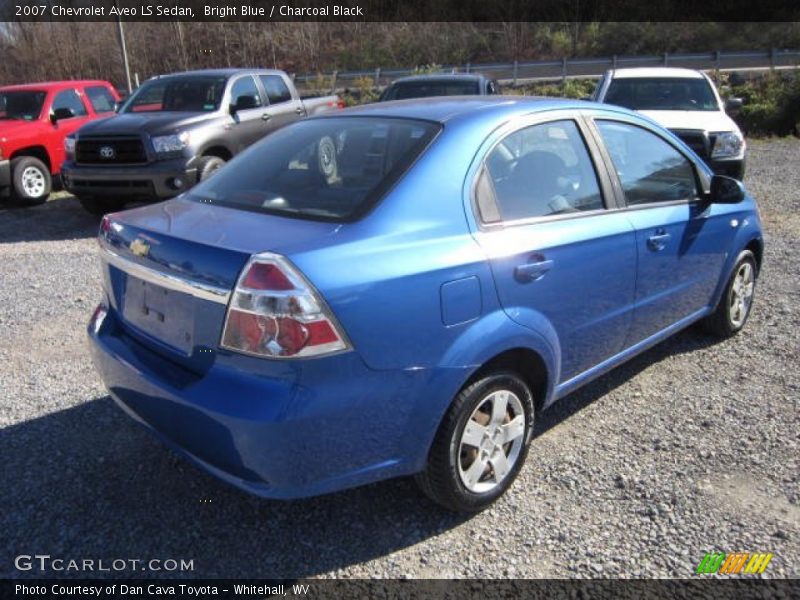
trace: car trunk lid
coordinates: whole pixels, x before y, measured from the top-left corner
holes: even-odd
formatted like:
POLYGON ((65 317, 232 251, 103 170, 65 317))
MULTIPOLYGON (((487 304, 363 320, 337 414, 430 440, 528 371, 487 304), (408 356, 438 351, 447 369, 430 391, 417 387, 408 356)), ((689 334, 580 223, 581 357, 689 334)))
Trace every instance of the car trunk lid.
POLYGON ((252 254, 268 251, 281 253, 334 233, 338 225, 272 216, 177 199, 172 201, 111 215, 104 219, 99 238, 105 288, 124 331, 142 344, 194 371, 204 372, 214 360, 217 352, 229 298, 240 272, 252 254))

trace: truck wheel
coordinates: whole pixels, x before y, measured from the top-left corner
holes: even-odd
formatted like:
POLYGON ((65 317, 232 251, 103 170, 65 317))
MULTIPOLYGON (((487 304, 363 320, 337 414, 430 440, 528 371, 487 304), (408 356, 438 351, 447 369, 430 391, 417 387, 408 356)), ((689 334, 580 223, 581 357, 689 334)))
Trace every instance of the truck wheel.
POLYGON ((493 372, 462 389, 453 402, 440 425, 429 454, 425 470, 416 475, 416 481, 424 493, 443 507, 458 512, 475 512, 486 508, 504 493, 515 479, 525 460, 534 424, 534 409, 532 393, 527 385, 515 372, 504 370, 493 372))
POLYGON ((199 159, 197 169, 198 177, 198 181, 203 181, 209 178, 215 172, 224 165, 226 161, 216 156, 204 156, 199 159))
POLYGON ((84 210, 95 216, 102 216, 108 213, 115 212, 123 209, 126 201, 113 199, 104 199, 89 197, 79 197, 78 199, 84 210))
POLYGON ((52 189, 52 183, 49 170, 41 160, 30 156, 23 156, 11 160, 12 179, 15 199, 30 205, 40 204, 46 201, 52 189))

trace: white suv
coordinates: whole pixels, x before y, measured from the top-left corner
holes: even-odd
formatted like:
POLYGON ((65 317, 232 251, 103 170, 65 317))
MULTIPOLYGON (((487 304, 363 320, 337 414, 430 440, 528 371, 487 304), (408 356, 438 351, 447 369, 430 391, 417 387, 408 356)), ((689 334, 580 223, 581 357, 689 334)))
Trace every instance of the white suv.
POLYGON ((672 131, 700 156, 715 172, 740 179, 744 176, 746 144, 742 134, 735 122, 726 114, 725 109, 735 109, 741 107, 741 99, 732 98, 724 105, 714 84, 706 74, 694 69, 666 68, 637 68, 608 70, 599 82, 592 99, 598 102, 618 105, 641 112, 672 131))

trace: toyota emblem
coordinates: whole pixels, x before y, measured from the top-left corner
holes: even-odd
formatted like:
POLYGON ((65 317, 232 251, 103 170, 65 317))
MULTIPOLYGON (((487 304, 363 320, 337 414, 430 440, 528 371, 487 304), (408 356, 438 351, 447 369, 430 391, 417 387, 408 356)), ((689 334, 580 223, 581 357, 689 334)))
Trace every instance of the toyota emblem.
POLYGON ((99 152, 100 157, 104 159, 111 159, 115 157, 115 151, 113 147, 108 145, 100 147, 99 152))

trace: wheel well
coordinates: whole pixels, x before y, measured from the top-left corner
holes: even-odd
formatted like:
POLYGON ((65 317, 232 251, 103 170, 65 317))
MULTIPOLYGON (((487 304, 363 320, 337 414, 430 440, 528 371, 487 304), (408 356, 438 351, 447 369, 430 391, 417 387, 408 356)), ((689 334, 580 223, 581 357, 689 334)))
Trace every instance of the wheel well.
POLYGON ((230 160, 232 156, 231 152, 226 148, 222 146, 213 146, 203 151, 202 156, 215 156, 222 159, 226 161, 230 160))
POLYGON ((756 259, 757 272, 760 272, 761 268, 763 252, 763 243, 757 239, 752 239, 744 249, 750 250, 754 255, 756 259))
POLYGON ((32 156, 42 161, 52 173, 52 164, 47 150, 41 146, 32 146, 15 151, 9 158, 12 159, 24 156, 32 156))
POLYGON ((529 386, 533 394, 534 402, 537 409, 541 408, 546 398, 548 381, 546 365, 540 355, 534 351, 526 348, 518 348, 506 351, 494 357, 483 365, 475 372, 467 383, 467 385, 492 371, 503 369, 513 370, 521 376, 529 386))

